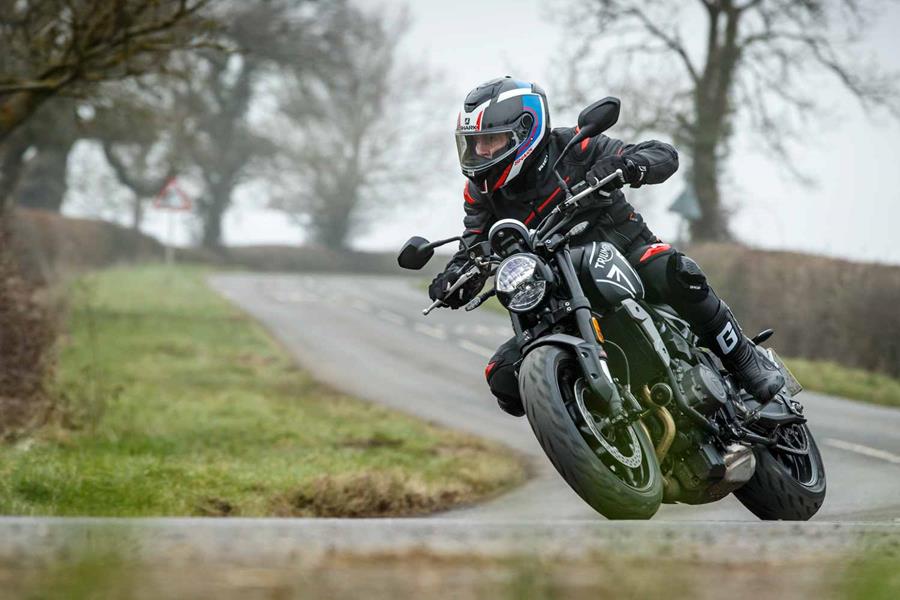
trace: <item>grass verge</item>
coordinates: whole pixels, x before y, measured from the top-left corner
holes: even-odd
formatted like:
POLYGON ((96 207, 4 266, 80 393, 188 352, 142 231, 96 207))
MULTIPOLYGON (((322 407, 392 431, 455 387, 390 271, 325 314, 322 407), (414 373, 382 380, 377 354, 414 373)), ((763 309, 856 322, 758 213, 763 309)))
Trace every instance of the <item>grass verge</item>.
POLYGON ((785 358, 785 363, 798 380, 808 389, 832 395, 893 407, 900 407, 900 380, 883 374, 847 367, 828 361, 817 361, 795 358, 785 358))
MULTIPOLYGON (((783 357, 788 367, 806 389, 845 398, 893 407, 900 407, 900 380, 884 374, 843 366, 830 361, 813 360, 783 357)), ((481 306, 478 310, 486 310, 504 315, 509 314, 494 296, 481 306)), ((427 290, 428 282, 419 282, 418 287, 427 290)))
POLYGON ((333 551, 323 558, 304 557, 301 550, 293 562, 274 564, 235 562, 220 563, 198 560, 142 562, 126 559, 101 546, 50 565, 7 566, 0 563, 0 577, 12 597, 67 599, 96 598, 138 599, 149 598, 242 598, 251 597, 356 599, 362 595, 373 600, 413 597, 446 597, 448 588, 453 590, 452 597, 469 600, 491 599, 550 600, 555 598, 592 599, 600 597, 690 600, 781 598, 815 598, 825 600, 894 600, 900 588, 895 559, 846 557, 818 559, 783 557, 776 561, 750 556, 740 563, 721 563, 667 556, 663 549, 657 559, 649 561, 601 553, 560 557, 513 552, 505 556, 470 554, 436 554, 426 550, 391 554, 349 554, 333 551))
POLYGON ((388 516, 430 512, 497 493, 524 479, 523 469, 517 458, 476 438, 425 424, 419 420, 338 394, 296 369, 284 351, 254 322, 205 287, 203 269, 150 267, 103 271, 81 279, 73 288, 68 333, 62 345, 57 385, 60 403, 55 422, 24 442, 0 448, 0 514, 141 516, 162 515, 321 516, 388 516))

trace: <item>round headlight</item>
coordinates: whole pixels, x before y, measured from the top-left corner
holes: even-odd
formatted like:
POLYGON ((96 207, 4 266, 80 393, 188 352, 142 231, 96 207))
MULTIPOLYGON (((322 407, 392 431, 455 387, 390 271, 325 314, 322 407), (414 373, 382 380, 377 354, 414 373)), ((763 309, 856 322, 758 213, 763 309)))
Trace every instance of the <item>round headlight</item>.
POLYGON ((518 254, 506 259, 498 268, 496 275, 496 288, 498 292, 505 293, 512 293, 523 283, 531 279, 537 267, 537 259, 531 256, 523 254, 518 254))
POLYGON ((515 312, 526 312, 536 307, 542 300, 546 291, 546 282, 541 280, 534 280, 525 284, 510 296, 507 308, 515 312))
POLYGON ((537 257, 525 254, 518 254, 508 258, 500 264, 497 271, 495 284, 500 302, 508 309, 515 312, 526 312, 536 307, 542 300, 546 292, 547 284, 539 275, 537 257))

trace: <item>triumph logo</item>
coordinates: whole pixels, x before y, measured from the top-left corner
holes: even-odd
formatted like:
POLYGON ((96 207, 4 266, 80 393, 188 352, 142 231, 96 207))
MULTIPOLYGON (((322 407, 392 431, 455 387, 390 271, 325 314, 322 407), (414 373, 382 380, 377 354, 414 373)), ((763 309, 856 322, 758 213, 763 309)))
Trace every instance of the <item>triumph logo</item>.
POLYGON ((613 264, 605 277, 611 281, 615 281, 620 287, 625 286, 635 295, 637 292, 629 279, 621 269, 617 265, 613 264))
POLYGON ((595 269, 599 269, 606 265, 614 256, 613 250, 611 246, 601 243, 599 253, 595 261, 594 266, 595 269))

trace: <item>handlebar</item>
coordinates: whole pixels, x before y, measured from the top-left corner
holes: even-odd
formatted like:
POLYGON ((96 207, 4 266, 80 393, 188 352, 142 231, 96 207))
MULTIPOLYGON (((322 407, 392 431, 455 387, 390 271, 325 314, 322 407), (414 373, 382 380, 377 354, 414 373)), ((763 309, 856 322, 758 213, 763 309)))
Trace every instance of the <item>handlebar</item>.
POLYGON ((617 178, 625 182, 624 175, 621 169, 618 169, 602 179, 599 179, 577 194, 567 199, 552 210, 537 227, 535 238, 545 238, 549 231, 553 231, 559 224, 556 217, 562 213, 573 207, 577 208, 581 200, 591 194, 596 192, 608 198, 610 193, 600 189, 617 178))
MULTIPOLYGON (((546 237, 547 233, 551 233, 557 229, 565 222, 565 218, 561 221, 555 223, 555 217, 573 207, 577 208, 581 200, 596 191, 607 198, 610 193, 600 189, 617 178, 625 182, 624 175, 621 169, 618 169, 606 177, 599 179, 577 194, 568 198, 563 202, 555 207, 539 225, 535 232, 535 239, 546 237), (549 228, 549 232, 541 231, 545 228, 549 228)), ((469 280, 481 273, 481 265, 476 262, 460 276, 444 295, 448 296, 456 291, 469 280)), ((467 311, 474 310, 495 293, 494 289, 482 294, 471 301, 466 306, 467 311)), ((426 316, 436 308, 448 305, 439 298, 421 312, 426 316)), ((494 264, 493 261, 487 261, 486 265, 494 264)))
POLYGON ((618 169, 601 180, 596 180, 594 184, 590 185, 585 190, 566 200, 563 204, 568 206, 577 204, 579 200, 593 192, 599 191, 599 193, 608 197, 611 193, 600 189, 607 184, 618 178, 624 183, 625 181, 624 174, 621 169, 618 169))

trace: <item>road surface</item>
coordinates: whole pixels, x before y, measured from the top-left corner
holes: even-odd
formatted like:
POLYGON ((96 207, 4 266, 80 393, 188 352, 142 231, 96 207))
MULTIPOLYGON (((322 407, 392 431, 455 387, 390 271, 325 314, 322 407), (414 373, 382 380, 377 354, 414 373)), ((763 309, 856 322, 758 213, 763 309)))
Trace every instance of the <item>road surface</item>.
MULTIPOLYGON (((434 422, 500 442, 526 457, 535 475, 525 485, 490 502, 437 515, 435 519, 529 522, 602 519, 570 490, 544 456, 525 419, 511 417, 498 409, 481 374, 494 349, 512 334, 507 317, 484 310, 470 312, 437 310, 425 318, 420 311, 428 303, 426 294, 408 278, 359 275, 292 275, 226 274, 210 278, 215 289, 259 320, 294 354, 301 365, 323 381, 348 394, 396 408, 434 422)), ((815 520, 830 522, 861 521, 900 524, 900 411, 831 397, 807 391, 801 395, 812 430, 818 440, 828 475, 828 495, 815 520)), ((758 521, 731 496, 720 502, 703 506, 663 505, 653 521, 758 521)))
POLYGON ((820 443, 828 475, 828 496, 819 514, 809 523, 761 523, 732 497, 708 506, 664 505, 650 522, 608 522, 589 508, 566 485, 543 455, 526 422, 500 412, 480 375, 492 350, 510 334, 504 316, 488 312, 437 311, 427 318, 420 315, 426 296, 410 279, 372 276, 227 274, 211 278, 212 286, 261 321, 296 357, 300 364, 320 379, 345 392, 505 444, 530 462, 533 477, 526 484, 489 502, 419 519, 285 519, 163 518, 140 519, 0 517, 0 581, 14 573, 39 572, 46 566, 104 552, 129 562, 159 567, 164 575, 205 564, 227 573, 233 566, 257 574, 284 566, 289 574, 298 564, 343 555, 385 555, 420 556, 422 552, 467 558, 515 553, 552 559, 591 556, 669 557, 718 563, 775 562, 788 568, 816 565, 815 581, 830 569, 831 561, 861 552, 898 557, 900 535, 900 411, 805 392, 803 396, 810 425, 820 443))

